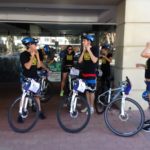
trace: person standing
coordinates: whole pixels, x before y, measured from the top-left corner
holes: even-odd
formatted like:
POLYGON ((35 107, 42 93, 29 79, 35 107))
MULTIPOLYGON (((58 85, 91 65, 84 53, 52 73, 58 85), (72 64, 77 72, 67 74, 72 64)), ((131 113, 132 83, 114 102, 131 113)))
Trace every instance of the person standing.
POLYGON ((101 68, 102 72, 101 81, 101 92, 103 93, 104 91, 109 89, 110 88, 110 84, 111 70, 110 64, 112 61, 112 55, 113 54, 109 53, 109 50, 107 46, 105 45, 103 46, 102 47, 100 56, 101 62, 101 68))
MULTIPOLYGON (((147 43, 145 48, 144 49, 141 54, 142 57, 147 58, 146 64, 136 64, 136 67, 141 67, 145 68, 145 78, 146 90, 148 94, 149 102, 148 100, 149 107, 150 109, 150 43, 147 43)), ((143 130, 146 132, 150 132, 150 119, 149 119, 145 121, 144 124, 143 130)))
MULTIPOLYGON (((82 63, 82 73, 81 75, 84 80, 85 80, 87 87, 88 85, 88 90, 86 90, 86 96, 88 103, 90 107, 91 114, 95 113, 94 112, 94 101, 95 97, 96 83, 96 73, 98 58, 99 53, 97 48, 93 46, 92 45, 93 40, 94 42, 94 37, 91 35, 87 35, 83 37, 83 42, 82 40, 83 47, 83 51, 82 51, 78 62, 81 63, 82 63)), ((87 110, 87 108, 86 108, 81 111, 82 112, 86 112, 87 110)))
POLYGON ((62 74, 61 87, 60 96, 64 96, 64 89, 66 82, 67 77, 70 70, 71 69, 68 69, 74 65, 74 58, 75 52, 74 54, 73 47, 70 45, 68 45, 66 49, 67 50, 62 51, 60 55, 61 55, 62 59, 62 74))
MULTIPOLYGON (((38 80, 37 69, 41 67, 41 62, 38 50, 37 51, 37 46, 38 40, 31 37, 27 37, 22 39, 22 43, 26 48, 26 50, 20 54, 20 60, 22 68, 22 73, 25 79, 28 78, 35 79, 33 80, 38 80)), ((35 98, 38 104, 40 113, 39 114, 39 118, 44 119, 45 119, 45 115, 44 114, 41 110, 41 106, 40 99, 39 95, 35 95, 35 98)), ((18 122, 23 122, 23 118, 22 120, 21 116, 18 116, 18 122)))

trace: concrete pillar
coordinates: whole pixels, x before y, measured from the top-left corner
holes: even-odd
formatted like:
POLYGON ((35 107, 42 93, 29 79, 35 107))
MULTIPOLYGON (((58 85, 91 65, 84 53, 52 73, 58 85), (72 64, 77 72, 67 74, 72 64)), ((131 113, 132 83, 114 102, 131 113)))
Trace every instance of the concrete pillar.
POLYGON ((132 83, 132 88, 131 97, 135 98, 145 109, 147 107, 147 103, 142 100, 141 94, 145 88, 144 77, 144 69, 140 69, 135 67, 136 63, 145 63, 146 59, 142 58, 140 55, 141 52, 144 48, 147 41, 150 41, 150 16, 149 18, 150 10, 150 0, 125 0, 118 4, 117 17, 117 36, 116 49, 115 60, 116 58, 115 67, 115 85, 120 81, 124 79, 125 79, 125 75, 129 77, 132 83))

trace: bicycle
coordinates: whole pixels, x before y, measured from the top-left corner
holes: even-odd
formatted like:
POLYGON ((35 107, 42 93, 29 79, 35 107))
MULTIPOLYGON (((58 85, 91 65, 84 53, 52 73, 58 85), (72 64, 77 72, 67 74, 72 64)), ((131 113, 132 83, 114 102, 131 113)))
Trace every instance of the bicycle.
POLYGON ((50 85, 52 87, 53 86, 51 82, 47 80, 49 79, 47 78, 48 76, 48 72, 45 70, 40 70, 38 71, 37 72, 37 73, 39 77, 40 89, 41 93, 40 100, 42 102, 46 102, 50 100, 52 96, 52 92, 50 93, 49 89, 50 85))
MULTIPOLYGON (((86 90, 86 86, 83 80, 81 79, 77 79, 79 78, 74 76, 70 81, 70 86, 72 82, 73 84, 73 88, 72 86, 71 91, 67 97, 62 100, 58 107, 57 112, 57 119, 59 124, 61 128, 67 132, 71 133, 75 133, 79 132, 84 129, 87 125, 90 119, 90 108, 87 102, 84 97, 79 94, 81 92, 82 94, 86 90), (87 113, 81 113, 81 110, 86 107, 87 109, 87 113)), ((69 75, 70 77, 72 76, 70 75, 69 75)))
POLYGON ((126 81, 120 83, 122 84, 117 88, 115 89, 119 92, 118 93, 120 92, 120 96, 118 98, 118 96, 114 98, 113 99, 107 106, 104 113, 104 118, 106 125, 110 131, 111 131, 117 135, 125 137, 129 137, 134 135, 138 133, 142 128, 144 123, 145 117, 144 112, 141 106, 135 100, 128 97, 127 96, 129 93, 131 89, 131 84, 129 79, 127 78, 126 77, 126 81))
POLYGON ((27 78, 22 87, 23 91, 22 95, 13 102, 10 107, 8 111, 8 122, 11 128, 16 132, 23 133, 27 132, 33 128, 37 122, 39 117, 39 108, 37 103, 34 97, 35 93, 39 93, 40 88, 40 84, 39 83, 34 81, 33 79, 27 78), (22 117, 23 121, 24 122, 19 122, 18 119, 19 114, 22 117), (34 106, 34 111, 33 109, 34 106))
POLYGON ((120 86, 119 88, 113 88, 115 89, 109 88, 110 89, 102 93, 97 95, 95 101, 94 100, 95 109, 97 113, 98 114, 102 114, 105 110, 107 106, 110 102, 114 100, 120 96, 121 96, 120 90, 120 86))

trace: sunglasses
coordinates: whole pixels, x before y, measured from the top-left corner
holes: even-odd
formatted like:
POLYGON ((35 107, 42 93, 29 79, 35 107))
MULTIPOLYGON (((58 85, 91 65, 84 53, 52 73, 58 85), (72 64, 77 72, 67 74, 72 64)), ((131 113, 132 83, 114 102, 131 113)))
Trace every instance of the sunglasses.
POLYGON ((72 48, 68 48, 68 50, 72 50, 72 48))

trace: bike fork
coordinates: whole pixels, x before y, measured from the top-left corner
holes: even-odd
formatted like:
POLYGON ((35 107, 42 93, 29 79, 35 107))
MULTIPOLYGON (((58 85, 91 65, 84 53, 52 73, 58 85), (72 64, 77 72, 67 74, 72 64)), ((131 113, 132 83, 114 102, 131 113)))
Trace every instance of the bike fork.
POLYGON ((70 113, 73 113, 75 111, 77 100, 76 96, 77 94, 74 90, 73 93, 71 100, 70 109, 70 113))
POLYGON ((121 101, 121 116, 125 116, 125 102, 126 96, 124 92, 123 91, 123 95, 121 101))
POLYGON ((26 92, 24 91, 23 90, 23 94, 22 94, 19 108, 19 114, 22 114, 24 109, 25 112, 27 110, 28 98, 26 98, 26 92))

